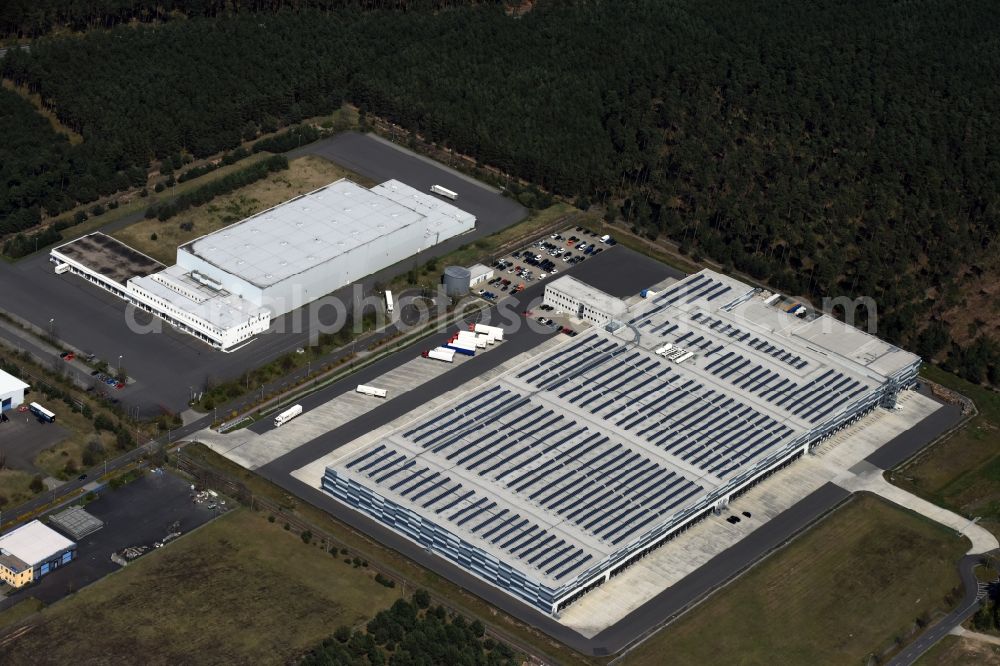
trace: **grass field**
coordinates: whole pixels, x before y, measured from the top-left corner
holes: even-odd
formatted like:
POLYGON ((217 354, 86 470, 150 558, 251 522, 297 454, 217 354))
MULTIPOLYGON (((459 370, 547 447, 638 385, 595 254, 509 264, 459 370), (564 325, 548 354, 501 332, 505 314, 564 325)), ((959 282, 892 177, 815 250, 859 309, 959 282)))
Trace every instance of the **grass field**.
POLYGON ((340 625, 353 626, 363 622, 401 596, 399 588, 389 589, 375 582, 368 569, 352 567, 315 544, 308 545, 258 514, 236 510, 38 614, 34 628, 6 648, 5 665, 62 663, 225 664, 256 664, 283 663, 332 633, 340 625))
POLYGON ((82 457, 86 445, 93 440, 99 440, 107 452, 113 456, 115 451, 115 436, 109 432, 96 432, 92 421, 86 418, 79 412, 75 412, 65 407, 65 403, 59 402, 59 424, 71 431, 70 435, 51 448, 41 451, 35 459, 35 464, 50 475, 59 478, 66 479, 73 478, 83 468, 82 457))
POLYGON ((144 219, 112 234, 119 240, 167 265, 175 263, 177 246, 278 204, 344 177, 349 177, 366 185, 371 185, 351 172, 331 162, 315 156, 305 156, 290 161, 288 170, 274 173, 262 180, 225 195, 217 197, 207 204, 191 209, 164 222, 154 219, 144 219), (181 228, 182 223, 194 223, 189 232, 181 228))
POLYGON ((34 497, 36 493, 29 489, 33 474, 21 470, 11 469, 1 469, 0 474, 0 509, 5 507, 16 506, 34 497))
POLYGON ((6 627, 12 624, 20 621, 45 607, 43 603, 37 599, 30 597, 17 603, 12 607, 0 612, 0 628, 6 627))
POLYGON ((630 653, 623 662, 630 665, 679 664, 865 664, 869 653, 881 653, 914 628, 917 617, 947 608, 945 597, 959 582, 955 564, 969 545, 946 529, 870 495, 859 495, 792 543, 763 562, 630 653))
POLYGON ((965 395, 975 402, 979 412, 968 424, 945 440, 933 446, 910 464, 896 471, 892 479, 897 485, 966 516, 982 518, 981 524, 1000 537, 1000 393, 979 387, 932 366, 926 366, 923 373, 927 378, 965 395))
POLYGON ((241 482, 256 495, 270 498, 303 519, 335 536, 354 552, 360 553, 374 562, 379 562, 403 575, 411 582, 445 598, 454 606, 469 615, 512 635, 520 642, 533 647, 537 654, 547 656, 549 662, 565 665, 602 663, 607 660, 594 661, 552 639, 534 627, 521 622, 398 553, 341 524, 325 512, 309 504, 301 502, 270 482, 215 453, 201 444, 188 444, 184 451, 193 459, 206 462, 227 476, 241 482))
POLYGON ((949 635, 944 638, 917 661, 918 666, 966 666, 972 664, 1000 664, 1000 646, 988 644, 972 639, 949 635))

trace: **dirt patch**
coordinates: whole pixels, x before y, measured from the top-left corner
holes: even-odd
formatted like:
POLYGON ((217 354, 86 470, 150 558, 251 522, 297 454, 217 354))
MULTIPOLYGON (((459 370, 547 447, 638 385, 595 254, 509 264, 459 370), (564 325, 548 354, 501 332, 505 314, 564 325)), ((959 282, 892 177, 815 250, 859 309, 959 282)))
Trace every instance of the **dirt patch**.
POLYGON ((302 194, 312 191, 342 178, 349 178, 367 187, 374 183, 331 162, 315 156, 304 156, 290 161, 288 170, 275 173, 264 179, 228 194, 217 197, 208 203, 192 209, 162 222, 156 219, 146 219, 115 232, 114 237, 130 246, 168 265, 175 263, 177 246, 208 234, 302 194))

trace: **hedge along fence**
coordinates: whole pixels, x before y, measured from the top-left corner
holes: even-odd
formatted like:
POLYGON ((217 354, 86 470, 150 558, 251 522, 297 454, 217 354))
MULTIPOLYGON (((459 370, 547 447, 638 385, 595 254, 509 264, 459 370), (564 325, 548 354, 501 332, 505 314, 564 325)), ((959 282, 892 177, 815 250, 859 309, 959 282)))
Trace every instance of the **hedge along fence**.
POLYGON ((155 218, 164 221, 192 207, 207 203, 217 196, 228 193, 263 179, 272 173, 288 169, 288 159, 283 155, 274 155, 262 161, 227 175, 213 182, 206 184, 178 197, 174 200, 150 206, 144 214, 147 219, 155 218))

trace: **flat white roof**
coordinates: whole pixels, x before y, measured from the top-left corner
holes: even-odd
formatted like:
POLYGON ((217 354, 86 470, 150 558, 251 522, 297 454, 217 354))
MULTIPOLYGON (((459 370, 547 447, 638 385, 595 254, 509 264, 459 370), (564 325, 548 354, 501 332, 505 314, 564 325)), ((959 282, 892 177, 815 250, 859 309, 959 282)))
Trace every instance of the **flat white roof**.
POLYGON ((475 264, 468 267, 470 274, 470 279, 474 280, 479 277, 491 273, 494 269, 490 267, 486 266, 482 264, 475 264))
POLYGON ((10 374, 0 370, 0 394, 5 395, 29 388, 29 385, 18 378, 10 374))
POLYGON ((585 304, 593 309, 611 316, 617 316, 626 310, 626 303, 621 299, 612 296, 569 275, 564 275, 546 285, 546 290, 553 290, 561 292, 570 298, 585 304))
POLYGON ((413 225, 420 225, 426 236, 446 238, 455 234, 448 229, 457 223, 465 225, 474 224, 474 216, 393 179, 369 190, 347 179, 342 179, 181 246, 178 251, 190 253, 231 274, 262 288, 276 284, 313 266, 319 265, 387 235, 413 225))
POLYGON ((178 265, 174 265, 156 274, 131 279, 130 283, 186 313, 197 317, 220 329, 225 330, 246 322, 257 315, 269 312, 267 308, 259 306, 237 295, 224 291, 213 290, 190 277, 190 271, 178 265))
POLYGON ((75 544, 38 520, 34 520, 0 537, 0 550, 12 555, 30 566, 34 566, 71 547, 75 544))

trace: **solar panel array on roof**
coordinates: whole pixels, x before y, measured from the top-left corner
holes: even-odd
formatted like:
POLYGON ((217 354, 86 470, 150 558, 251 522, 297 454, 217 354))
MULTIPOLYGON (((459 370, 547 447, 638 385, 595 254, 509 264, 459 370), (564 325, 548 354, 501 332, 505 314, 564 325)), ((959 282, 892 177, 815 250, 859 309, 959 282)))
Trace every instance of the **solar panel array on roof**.
MULTIPOLYGON (((406 453, 387 440, 349 460, 344 467, 436 516, 440 520, 485 541, 559 582, 591 563, 596 554, 571 539, 575 529, 610 544, 621 544, 663 519, 702 490, 702 486, 676 470, 664 466, 640 451, 562 415, 517 391, 497 385, 458 403, 445 414, 424 420, 405 432, 405 437, 420 448, 416 453, 406 453), (554 531, 530 512, 518 512, 512 505, 489 500, 483 493, 461 481, 462 477, 505 489, 564 529, 554 531)), ((552 377, 554 385, 568 381, 568 377, 552 377)))
POLYGON ((327 469, 323 487, 534 605, 552 613, 600 581, 599 576, 617 571, 764 474, 803 454, 809 445, 874 408, 889 385, 792 337, 741 318, 743 309, 755 307, 752 288, 708 271, 683 279, 655 297, 634 306, 626 325, 613 331, 593 329, 527 361, 449 404, 327 469))

